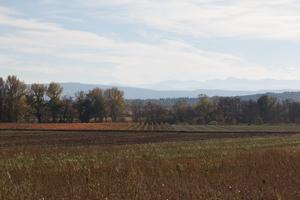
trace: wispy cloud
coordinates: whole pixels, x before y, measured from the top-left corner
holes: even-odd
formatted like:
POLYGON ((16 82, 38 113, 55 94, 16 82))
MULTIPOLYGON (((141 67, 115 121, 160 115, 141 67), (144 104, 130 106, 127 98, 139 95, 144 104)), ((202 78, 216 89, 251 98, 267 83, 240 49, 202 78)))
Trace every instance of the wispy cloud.
POLYGON ((55 31, 60 29, 62 28, 58 25, 53 23, 43 22, 37 20, 31 19, 23 19, 19 14, 19 13, 12 9, 9 9, 5 7, 0 7, 0 26, 4 26, 16 28, 20 29, 31 30, 50 31, 55 31))
MULTIPOLYGON (((60 24, 28 18, 16 13, 16 11, 0 6, 0 27, 11 28, 10 33, 0 32, 0 49, 3 53, 0 58, 0 68, 5 68, 8 72, 22 73, 26 79, 33 81, 40 81, 36 73, 48 74, 58 80, 90 82, 116 82, 134 85, 157 82, 170 79, 187 80, 205 80, 217 78, 235 77, 244 78, 275 78, 290 77, 291 71, 286 70, 270 69, 255 63, 249 62, 238 56, 230 54, 203 50, 179 38, 165 39, 160 39, 150 43, 145 41, 143 42, 118 40, 92 31, 86 31, 75 29, 67 28, 60 24), (4 57, 6 62, 1 62, 4 57)), ((260 27, 266 22, 257 22, 252 25, 253 31, 243 29, 249 26, 243 24, 247 18, 248 14, 261 5, 258 1, 230 1, 226 3, 222 1, 194 1, 190 0, 184 1, 169 0, 165 1, 131 0, 123 1, 113 0, 109 1, 93 1, 99 6, 120 6, 124 8, 121 14, 125 12, 129 19, 168 31, 173 31, 183 34, 189 34, 208 37, 215 35, 226 36, 259 36, 260 27)), ((276 38, 272 30, 266 27, 265 37, 276 38)), ((281 31, 283 38, 295 38, 293 34, 289 36, 281 31)), ((293 70, 293 76, 300 76, 300 70, 293 70)), ((278 1, 272 7, 279 5, 284 1, 278 1)), ((268 4, 264 3, 264 8, 268 4)), ((263 12, 258 9, 258 13, 263 12)), ((294 33, 294 29, 289 32, 294 33)))
MULTIPOLYGON (((300 40, 300 3, 296 0, 203 0, 166 0, 162 1, 158 0, 112 0, 108 1, 102 0, 88 0, 84 3, 95 6, 102 6, 121 7, 119 14, 122 15, 126 14, 128 19, 165 31, 170 32, 198 37, 236 37, 252 39, 295 40, 300 40)), ((112 13, 115 15, 119 13, 112 13)))

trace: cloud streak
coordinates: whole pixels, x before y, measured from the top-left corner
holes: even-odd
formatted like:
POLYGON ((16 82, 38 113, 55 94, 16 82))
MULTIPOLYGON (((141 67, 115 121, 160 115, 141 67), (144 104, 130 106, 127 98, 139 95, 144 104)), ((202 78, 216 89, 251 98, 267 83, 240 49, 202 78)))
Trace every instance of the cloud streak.
MULTIPOLYGON (((291 71, 286 71, 266 68, 258 64, 249 62, 238 56, 227 53, 214 52, 201 49, 179 38, 167 39, 161 39, 153 42, 121 41, 95 32, 66 28, 61 24, 27 18, 13 10, 0 6, 0 27, 10 28, 9 34, 0 32, 0 49, 3 53, 0 59, 0 68, 8 72, 24 75, 24 79, 31 81, 43 81, 47 74, 54 80, 77 81, 95 83, 108 83, 117 82, 129 85, 149 84, 165 80, 203 80, 232 77, 247 78, 275 78, 290 77, 291 71), (42 74, 41 78, 36 74, 42 74)), ((169 0, 163 1, 151 0, 112 0, 110 1, 94 1, 89 3, 100 6, 120 6, 124 8, 120 14, 126 13, 128 19, 167 31, 173 31, 179 34, 189 34, 199 37, 226 36, 231 37, 259 37, 289 39, 296 39, 295 29, 290 30, 289 34, 282 31, 275 34, 265 21, 273 15, 264 14, 261 22, 254 22, 255 17, 263 13, 263 8, 271 6, 270 13, 275 12, 275 8, 285 1, 276 1, 271 5, 254 1, 226 1, 197 1, 189 0, 185 1, 169 0), (266 24, 265 30, 260 29, 266 24), (252 13, 257 9, 256 13, 252 13)), ((283 24, 282 18, 279 14, 279 22, 275 22, 274 27, 279 29, 279 23, 283 24)), ((300 76, 300 70, 292 70, 293 76, 300 76)), ((285 20, 291 21, 288 15, 285 20)), ((291 11, 296 9, 287 8, 291 11)), ((52 2, 47 0, 47 4, 52 2)))
POLYGON ((237 37, 251 39, 291 40, 300 40, 300 5, 299 1, 293 0, 202 0, 167 0, 163 1, 153 0, 112 0, 108 1, 98 0, 88 0, 84 4, 103 6, 122 7, 120 15, 126 14, 128 19, 147 25, 154 28, 169 32, 197 37, 237 37))

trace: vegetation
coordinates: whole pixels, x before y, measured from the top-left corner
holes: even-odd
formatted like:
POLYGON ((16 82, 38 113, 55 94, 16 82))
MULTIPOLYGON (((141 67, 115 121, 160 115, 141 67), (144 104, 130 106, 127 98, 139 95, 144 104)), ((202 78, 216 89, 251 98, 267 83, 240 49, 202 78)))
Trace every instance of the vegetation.
MULTIPOLYGON (((58 134, 44 132, 47 136, 50 143, 32 144, 28 137, 40 138, 40 133, 20 132, 2 132, 2 140, 8 141, 10 145, 2 147, 0 154, 0 199, 124 199, 298 199, 300 194, 298 188, 300 177, 297 169, 300 167, 300 135, 284 136, 266 136, 262 137, 202 140, 190 142, 168 142, 164 143, 114 146, 115 143, 109 143, 105 146, 92 145, 85 140, 77 144, 75 139, 72 143, 60 140, 66 137, 63 132, 58 134), (57 143, 52 143, 53 137, 57 137, 57 143)), ((143 138, 139 133, 134 136, 143 138)), ((75 137, 76 133, 70 134, 75 137)), ((83 135, 91 133, 80 133, 83 135)), ((108 138, 110 142, 115 141, 108 138)))
POLYGON ((256 101, 244 101, 236 97, 212 97, 200 96, 197 102, 193 105, 183 100, 175 102, 172 106, 163 106, 154 102, 141 100, 125 101, 123 92, 115 88, 104 90, 97 88, 87 92, 81 91, 76 94, 75 98, 63 96, 63 89, 57 82, 46 85, 35 83, 28 86, 13 75, 0 80, 0 199, 137 199, 298 199, 300 195, 298 187, 300 176, 297 170, 300 166, 300 137, 299 133, 300 103, 291 101, 278 101, 275 97, 263 96, 256 101), (135 123, 123 122, 125 117, 130 117, 135 123))
POLYGON ((43 84, 34 83, 29 87, 15 76, 8 76, 6 80, 0 77, 0 122, 34 122, 36 121, 40 123, 50 122, 54 123, 61 122, 75 122, 73 121, 89 122, 93 119, 97 122, 101 122, 105 119, 107 121, 111 120, 115 122, 119 120, 122 116, 124 109, 125 102, 123 93, 116 88, 113 88, 103 91, 99 88, 96 88, 86 93, 82 91, 77 93, 74 99, 70 97, 62 96, 63 88, 57 83, 52 82, 48 86, 43 84))
POLYGON ((28 87, 15 76, 8 76, 6 80, 0 79, 0 122, 44 122, 61 123, 82 122, 84 123, 110 121, 114 122, 130 120, 135 122, 151 124, 156 123, 183 124, 253 124, 276 123, 296 123, 300 122, 300 102, 290 101, 292 100, 279 101, 274 97, 265 95, 260 97, 257 101, 244 101, 237 97, 216 97, 210 98, 203 95, 200 96, 197 103, 191 104, 183 99, 179 101, 175 102, 173 106, 164 106, 152 101, 135 100, 125 101, 123 92, 116 88, 112 88, 105 90, 97 88, 87 92, 79 91, 75 96, 75 98, 63 96, 63 88, 57 83, 50 83, 49 86, 35 83, 28 87))
POLYGON ((263 95, 256 101, 243 101, 237 97, 215 97, 211 98, 204 96, 200 96, 198 102, 193 105, 184 100, 178 101, 171 107, 167 107, 151 101, 134 100, 130 102, 132 114, 132 118, 135 122, 139 122, 143 121, 147 122, 160 123, 167 122, 173 124, 183 123, 188 124, 209 124, 213 125, 220 124, 250 124, 281 123, 298 123, 300 120, 300 102, 295 102, 290 100, 286 100, 282 102, 279 101, 274 97, 263 95))

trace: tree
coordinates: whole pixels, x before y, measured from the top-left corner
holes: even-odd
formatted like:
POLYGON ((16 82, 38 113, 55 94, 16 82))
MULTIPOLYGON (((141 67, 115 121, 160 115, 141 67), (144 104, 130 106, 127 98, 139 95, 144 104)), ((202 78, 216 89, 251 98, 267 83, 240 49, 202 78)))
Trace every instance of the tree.
POLYGON ((224 123, 235 124, 240 121, 241 116, 241 103, 239 98, 235 97, 221 97, 217 99, 218 103, 217 109, 217 113, 221 115, 224 123))
POLYGON ((267 123, 268 122, 273 122, 276 120, 277 114, 278 103, 276 98, 270 96, 264 95, 260 97, 257 102, 259 110, 260 115, 263 120, 263 122, 267 123))
POLYGON ((5 82, 1 76, 0 78, 0 121, 3 121, 4 120, 5 112, 4 114, 5 110, 5 94, 6 96, 5 91, 5 82))
POLYGON ((147 122, 156 123, 167 122, 171 122, 173 121, 173 117, 171 116, 170 118, 170 114, 167 109, 166 109, 162 106, 154 103, 148 102, 147 102, 143 109, 144 111, 144 115, 145 119, 147 122))
POLYGON ((74 102, 72 98, 73 97, 69 97, 65 96, 62 99, 62 111, 60 117, 60 121, 63 122, 73 122, 77 115, 77 111, 75 107, 74 102))
POLYGON ((91 118, 93 117, 92 102, 91 100, 85 92, 82 91, 76 94, 75 104, 78 112, 78 113, 80 121, 85 123, 90 122, 91 118))
POLYGON ((250 100, 248 101, 242 101, 241 104, 241 120, 243 123, 254 124, 258 124, 262 123, 262 118, 260 116, 258 106, 256 101, 250 100))
POLYGON ((47 89, 46 85, 40 84, 35 83, 31 85, 31 88, 29 93, 27 97, 27 100, 33 111, 33 112, 37 119, 40 124, 42 121, 42 116, 46 105, 45 96, 47 89))
POLYGON ((200 97, 199 101, 195 107, 196 108, 194 108, 198 118, 197 121, 201 123, 205 123, 205 124, 210 122, 211 121, 215 120, 213 116, 213 113, 215 109, 213 104, 211 100, 206 96, 201 96, 203 97, 200 97))
MULTIPOLYGON (((283 104, 284 107, 288 107, 284 117, 283 117, 281 121, 288 119, 288 122, 297 123, 299 123, 300 121, 300 102, 286 101, 284 101, 283 104), (288 105, 285 105, 286 104, 288 105)), ((281 109, 281 114, 283 114, 283 112, 281 109)))
POLYGON ((25 83, 21 81, 15 76, 8 76, 6 81, 5 84, 5 98, 4 102, 5 106, 5 121, 12 122, 16 122, 18 121, 22 118, 26 108, 26 96, 25 98, 26 91, 26 87, 25 83))
POLYGON ((141 100, 133 100, 130 105, 131 110, 132 114, 132 118, 133 122, 141 122, 143 117, 143 104, 141 100))
POLYGON ((194 112, 192 108, 186 101, 182 100, 180 100, 175 103, 172 108, 175 116, 175 120, 178 122, 192 122, 192 120, 194 117, 194 112))
POLYGON ((112 89, 107 89, 104 93, 106 109, 109 117, 111 117, 111 121, 116 122, 121 115, 124 110, 125 105, 124 94, 124 93, 116 88, 110 88, 112 89))
POLYGON ((92 115, 95 120, 96 121, 103 122, 103 119, 105 115, 105 101, 104 99, 102 90, 99 88, 95 88, 88 93, 87 98, 89 98, 89 100, 91 104, 90 106, 92 107, 91 110, 92 115))
POLYGON ((298 112, 294 112, 293 111, 293 110, 297 111, 298 106, 297 106, 296 102, 294 102, 291 100, 288 99, 283 101, 282 100, 281 104, 278 104, 278 120, 282 121, 283 122, 290 123, 288 122, 293 122, 297 121, 297 119, 293 117, 296 116, 293 114, 298 112), (293 113, 292 115, 289 114, 293 113))
POLYGON ((52 122, 57 122, 57 119, 60 113, 62 104, 61 103, 61 95, 63 91, 63 89, 60 85, 60 84, 52 82, 48 87, 47 91, 46 93, 49 99, 48 105, 51 113, 52 118, 52 122))

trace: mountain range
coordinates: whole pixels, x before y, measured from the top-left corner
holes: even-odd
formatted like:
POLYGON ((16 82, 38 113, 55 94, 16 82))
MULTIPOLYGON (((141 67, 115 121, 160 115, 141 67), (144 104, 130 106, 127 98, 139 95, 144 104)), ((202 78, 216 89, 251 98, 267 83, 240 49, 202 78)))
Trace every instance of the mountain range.
MULTIPOLYGON (((121 86, 117 86, 120 90, 124 91, 125 97, 127 99, 150 99, 173 98, 179 98, 183 97, 192 98, 196 98, 202 94, 212 97, 213 96, 239 96, 245 100, 253 99, 254 100, 258 99, 261 95, 266 94, 277 97, 279 100, 290 99, 300 101, 300 93, 293 89, 271 90, 272 89, 264 90, 237 90, 215 89, 207 89, 185 90, 171 90, 173 89, 166 90, 162 90, 162 87, 158 90, 146 88, 132 87, 121 86)), ((64 89, 64 95, 70 96, 74 96, 78 91, 84 91, 86 92, 96 87, 104 89, 115 87, 112 85, 92 84, 74 83, 68 82, 70 83, 60 83, 64 89)))
POLYGON ((264 79, 252 80, 248 79, 229 78, 225 79, 217 79, 202 81, 194 81, 188 80, 184 81, 176 80, 171 80, 160 82, 153 84, 148 84, 140 85, 140 87, 144 88, 160 90, 196 90, 200 88, 204 88, 208 90, 227 90, 250 91, 289 91, 300 90, 300 80, 286 80, 264 79))

